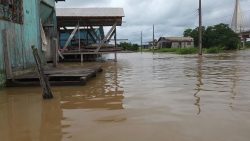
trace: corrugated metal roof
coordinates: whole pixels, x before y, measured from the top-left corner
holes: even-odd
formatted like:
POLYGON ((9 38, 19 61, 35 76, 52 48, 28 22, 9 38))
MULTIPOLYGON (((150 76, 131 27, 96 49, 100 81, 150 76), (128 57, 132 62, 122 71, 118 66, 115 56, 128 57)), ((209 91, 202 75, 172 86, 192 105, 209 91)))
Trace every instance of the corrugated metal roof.
POLYGON ((123 17, 125 16, 123 8, 57 8, 56 11, 56 15, 59 17, 123 17))
POLYGON ((181 41, 179 42, 184 41, 190 41, 190 42, 195 40, 191 37, 161 37, 159 40, 163 39, 162 38, 169 41, 181 41))

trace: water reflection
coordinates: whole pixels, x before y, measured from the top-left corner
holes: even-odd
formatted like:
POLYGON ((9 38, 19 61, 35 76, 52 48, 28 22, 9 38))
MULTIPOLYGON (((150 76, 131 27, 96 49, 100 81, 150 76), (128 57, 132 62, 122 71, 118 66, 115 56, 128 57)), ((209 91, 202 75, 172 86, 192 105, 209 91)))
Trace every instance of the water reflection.
POLYGON ((233 75, 231 79, 232 83, 231 91, 232 95, 231 96, 232 102, 229 103, 231 104, 229 104, 232 110, 233 110, 234 104, 234 102, 236 98, 238 93, 237 90, 237 84, 239 80, 238 72, 238 68, 234 66, 232 69, 233 69, 232 73, 233 75))
MULTIPOLYGON (((101 140, 118 141, 136 140, 140 141, 163 140, 194 141, 204 140, 205 141, 217 140, 238 141, 245 141, 250 138, 249 134, 250 126, 249 118, 250 114, 249 104, 250 100, 249 90, 250 86, 250 68, 249 64, 250 56, 250 49, 247 53, 242 53, 215 55, 205 55, 199 58, 195 55, 182 56, 171 54, 157 54, 153 55, 150 53, 119 54, 117 63, 111 62, 100 63, 105 71, 82 87, 54 87, 53 91, 55 95, 55 99, 48 101, 41 100, 41 92, 40 88, 17 88, 7 89, 0 91, 0 141, 30 141, 36 140, 45 141, 76 140, 97 141, 101 140)), ((83 63, 82 67, 92 66, 92 63, 87 64, 83 63)), ((79 66, 79 64, 65 64, 65 66, 79 66)))
POLYGON ((61 96, 58 94, 54 94, 55 96, 56 97, 52 100, 46 101, 42 101, 41 125, 40 130, 40 140, 43 141, 61 141, 62 139, 62 126, 61 121, 63 113, 62 113, 60 101, 61 101, 61 96))
POLYGON ((111 62, 102 65, 107 65, 109 66, 104 66, 106 69, 92 81, 89 82, 86 87, 64 87, 58 88, 58 92, 60 92, 62 96, 61 102, 62 104, 62 108, 65 109, 107 109, 112 110, 123 109, 123 101, 124 97, 123 94, 124 92, 122 87, 120 86, 118 78, 118 69, 122 68, 116 65, 118 64, 111 62))
POLYGON ((194 104, 197 106, 198 110, 197 114, 198 116, 201 112, 201 107, 200 105, 201 97, 198 95, 201 90, 201 88, 203 84, 202 80, 203 78, 202 66, 203 62, 203 58, 202 56, 198 56, 197 65, 198 66, 197 69, 197 85, 196 83, 197 88, 196 89, 197 91, 194 95, 195 99, 196 97, 196 102, 194 104))
MULTIPOLYGON (((51 100, 43 101, 41 95, 41 91, 39 87, 35 88, 11 88, 0 91, 1 92, 0 99, 0 141, 32 141, 36 140, 43 141, 61 141, 66 132, 62 132, 64 128, 69 128, 72 124, 65 123, 67 115, 64 110, 75 109, 87 109, 92 110, 96 109, 109 110, 116 110, 123 109, 123 101, 124 97, 123 95, 124 91, 120 85, 118 73, 121 68, 115 64, 111 64, 107 63, 108 67, 95 79, 89 82, 86 86, 80 87, 54 87, 53 91, 55 98, 51 100)), ((121 121, 126 120, 126 117, 120 117, 114 121, 121 121)), ((109 121, 109 119, 99 119, 104 122, 109 121)))
POLYGON ((16 92, 17 89, 13 90, 11 89, 3 92, 2 90, 2 95, 5 99, 4 103, 1 103, 0 108, 1 113, 0 122, 0 134, 1 140, 6 141, 31 141, 35 140, 46 141, 61 141, 61 125, 60 121, 61 117, 60 100, 58 100, 58 96, 53 100, 45 102, 41 100, 40 90, 38 89, 31 91, 22 88, 18 90, 18 95, 16 92))

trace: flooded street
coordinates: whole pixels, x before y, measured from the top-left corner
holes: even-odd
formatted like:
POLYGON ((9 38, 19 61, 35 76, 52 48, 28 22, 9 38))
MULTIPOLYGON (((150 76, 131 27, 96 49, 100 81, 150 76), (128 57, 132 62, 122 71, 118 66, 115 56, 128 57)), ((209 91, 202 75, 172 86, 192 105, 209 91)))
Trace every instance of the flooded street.
MULTIPOLYGON (((42 100, 40 87, 18 88, 7 88, 0 91, 0 141, 7 141, 117 141, 249 141, 250 135, 250 50, 246 50, 231 54, 211 55, 206 55, 203 57, 197 57, 197 55, 189 55, 183 56, 171 54, 134 53, 128 54, 119 54, 117 64, 111 61, 95 63, 102 66, 104 71, 85 85, 80 87, 53 87, 53 91, 55 98, 52 100, 42 100)), ((93 63, 82 64, 83 68, 93 63)), ((64 64, 67 65, 81 65, 79 64, 64 64)))

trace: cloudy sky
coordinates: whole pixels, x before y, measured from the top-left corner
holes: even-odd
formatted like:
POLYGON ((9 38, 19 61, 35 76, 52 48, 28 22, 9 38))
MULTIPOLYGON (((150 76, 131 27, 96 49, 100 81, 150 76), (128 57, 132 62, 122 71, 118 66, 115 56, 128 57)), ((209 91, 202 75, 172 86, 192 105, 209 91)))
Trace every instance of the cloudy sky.
MULTIPOLYGON (((124 8, 125 16, 123 26, 118 29, 118 38, 123 39, 129 39, 129 42, 138 43, 140 42, 140 38, 141 30, 143 33, 143 41, 147 42, 152 40, 152 25, 155 24, 155 34, 156 38, 163 36, 182 36, 183 32, 186 28, 192 28, 197 27, 198 23, 198 0, 66 0, 66 2, 58 2, 57 7, 77 8, 88 7, 119 7, 124 8)), ((226 23, 230 25, 234 9, 235 0, 203 0, 203 22, 205 26, 213 25, 220 23, 226 23)), ((245 21, 249 21, 250 17, 246 16, 250 14, 250 0, 240 0, 242 12, 244 13, 244 17, 245 21)))

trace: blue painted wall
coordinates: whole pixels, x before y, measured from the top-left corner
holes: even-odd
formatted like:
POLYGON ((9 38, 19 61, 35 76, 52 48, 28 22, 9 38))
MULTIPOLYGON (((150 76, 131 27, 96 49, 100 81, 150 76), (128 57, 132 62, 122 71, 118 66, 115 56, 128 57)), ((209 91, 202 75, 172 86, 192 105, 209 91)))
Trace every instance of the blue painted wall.
MULTIPOLYGON (((88 39, 88 43, 90 44, 94 44, 98 42, 93 41, 90 36, 90 35, 87 34, 87 30, 85 29, 81 29, 80 36, 81 42, 85 41, 85 46, 87 43, 87 37, 88 39)), ((66 43, 68 39, 69 38, 71 33, 73 30, 68 31, 70 32, 62 32, 60 33, 60 37, 59 42, 61 50, 62 49, 66 43)), ((69 46, 74 46, 78 47, 79 41, 78 42, 79 38, 79 32, 77 31, 74 36, 74 37, 70 43, 69 46), (75 43, 74 41, 75 38, 75 43)), ((100 38, 104 38, 104 31, 102 26, 96 29, 95 30, 96 35, 100 38)), ((95 38, 95 40, 99 40, 97 39, 95 38)))
MULTIPOLYGON (((41 17, 41 12, 45 12, 44 13, 48 12, 41 8, 41 1, 44 1, 49 4, 53 7, 55 7, 55 0, 23 0, 23 24, 18 24, 7 21, 0 19, 0 86, 3 82, 4 74, 4 64, 3 51, 2 30, 6 29, 10 31, 11 35, 9 43, 10 45, 9 51, 10 53, 10 58, 13 71, 18 70, 18 71, 28 69, 34 66, 35 63, 33 57, 31 46, 34 45, 38 48, 41 48, 40 22, 40 18, 44 19, 45 18, 41 17)), ((52 21, 55 22, 55 20, 52 21)))

